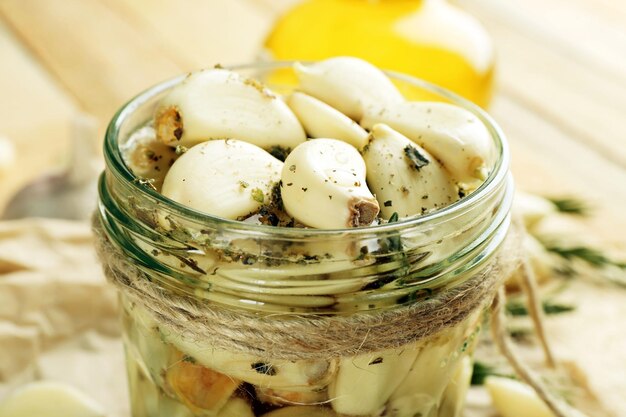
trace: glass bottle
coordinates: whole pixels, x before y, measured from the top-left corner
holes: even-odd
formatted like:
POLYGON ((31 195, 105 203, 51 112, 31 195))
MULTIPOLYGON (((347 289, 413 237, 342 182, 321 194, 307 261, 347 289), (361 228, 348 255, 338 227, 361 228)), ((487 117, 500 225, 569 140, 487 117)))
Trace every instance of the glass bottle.
POLYGON ((305 0, 280 17, 264 43, 270 57, 279 60, 318 60, 333 56, 347 55, 360 57, 380 67, 412 75, 448 89, 483 107, 487 106, 492 94, 494 67, 494 52, 491 40, 482 25, 470 15, 444 0, 305 0))

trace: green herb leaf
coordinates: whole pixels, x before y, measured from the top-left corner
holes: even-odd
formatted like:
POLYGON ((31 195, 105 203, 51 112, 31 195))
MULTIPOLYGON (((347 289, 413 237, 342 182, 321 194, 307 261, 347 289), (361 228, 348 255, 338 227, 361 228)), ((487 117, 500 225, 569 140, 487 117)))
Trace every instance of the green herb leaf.
POLYGON ((291 148, 279 146, 280 145, 274 145, 269 149, 269 153, 276 158, 283 162, 284 162, 286 158, 289 154, 291 152, 291 148))
POLYGON ((251 191, 251 195, 254 201, 255 200, 256 202, 263 203, 264 201, 264 195, 263 191, 259 188, 255 188, 251 191))
POLYGON ((589 214, 590 208, 584 201, 576 199, 577 198, 568 197, 566 198, 547 198, 556 208, 559 212, 564 213, 583 216, 589 214))
MULTIPOLYGON (((388 250, 392 252, 401 251, 403 246, 402 243, 401 238, 399 234, 394 233, 394 234, 390 236, 386 239, 387 241, 387 246, 388 250)), ((394 212, 389 219, 388 223, 397 222, 399 218, 398 213, 394 212)))
POLYGON ((568 260, 572 260, 577 259, 585 262, 595 267, 616 266, 623 269, 626 269, 626 262, 621 262, 613 260, 604 255, 601 251, 593 248, 583 246, 563 247, 555 245, 545 245, 547 250, 560 256, 568 260))
MULTIPOLYGON (((577 308, 571 305, 561 304, 548 300, 542 301, 542 306, 545 314, 550 315, 554 315, 573 311, 577 308)), ((515 316, 526 316, 529 314, 526 305, 520 301, 514 300, 509 300, 506 305, 506 310, 510 315, 515 316)))
POLYGON ((472 374, 471 385, 484 385, 485 379, 489 376, 497 376, 515 379, 513 375, 504 374, 497 372, 496 368, 492 366, 483 363, 479 361, 475 361, 473 365, 473 372, 472 374))
POLYGON ((197 362, 196 359, 191 356, 185 354, 182 359, 185 363, 186 362, 194 364, 197 362))
POLYGON ((405 156, 411 161, 415 169, 419 171, 423 167, 429 164, 431 162, 421 154, 418 149, 408 144, 404 149, 405 156))

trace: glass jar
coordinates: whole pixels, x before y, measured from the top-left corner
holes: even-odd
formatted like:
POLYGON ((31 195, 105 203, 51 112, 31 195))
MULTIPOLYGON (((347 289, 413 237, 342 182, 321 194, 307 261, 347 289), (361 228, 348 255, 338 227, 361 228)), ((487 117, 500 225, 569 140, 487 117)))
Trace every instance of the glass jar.
POLYGON ((415 76, 449 89, 486 108, 492 95, 495 58, 493 43, 483 26, 472 16, 444 0, 305 0, 295 6, 278 19, 265 42, 265 47, 271 58, 279 59, 317 60, 340 55, 347 55, 360 57, 382 68, 394 70, 415 76))
MULTIPOLYGON (((130 101, 112 118, 105 139, 106 170, 99 183, 100 201, 97 222, 115 255, 110 263, 121 262, 137 276, 129 280, 127 270, 117 274, 121 295, 124 335, 133 417, 216 416, 222 417, 355 416, 408 416, 458 417, 471 376, 471 357, 484 308, 490 303, 498 272, 493 266, 509 228, 512 192, 507 145, 498 127, 479 107, 438 87, 406 75, 389 73, 396 83, 458 105, 476 114, 487 125, 499 157, 491 174, 476 191, 444 209, 423 216, 377 226, 340 230, 323 230, 273 227, 223 219, 198 212, 169 200, 129 172, 121 151, 131 135, 150 121, 158 100, 185 77, 180 77, 155 86, 130 101), (468 302, 485 285, 489 292, 468 302), (441 298, 459 288, 466 288, 452 297, 441 298), (456 308, 454 302, 465 299, 465 308, 456 308)), ((288 71, 289 63, 268 63, 234 68, 243 74, 271 80, 274 71, 288 71)), ((268 85, 276 91, 286 92, 290 86, 268 85)), ((111 263, 104 265, 110 278, 111 263)))

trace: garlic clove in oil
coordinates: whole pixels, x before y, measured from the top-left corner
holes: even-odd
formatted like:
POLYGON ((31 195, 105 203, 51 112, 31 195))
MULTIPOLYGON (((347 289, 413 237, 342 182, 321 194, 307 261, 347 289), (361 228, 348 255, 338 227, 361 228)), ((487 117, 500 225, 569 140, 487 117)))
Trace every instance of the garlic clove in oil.
POLYGON ((266 149, 276 146, 291 148, 304 141, 306 137, 301 125, 293 113, 281 98, 255 80, 249 79, 229 70, 221 69, 209 69, 190 74, 186 79, 176 86, 161 100, 155 114, 155 127, 158 139, 168 145, 189 147, 208 140, 233 138, 243 140, 266 149))
POLYGON ((287 99, 287 103, 299 119, 309 136, 313 138, 332 138, 342 140, 352 145, 356 148, 360 150, 367 144, 368 138, 368 134, 359 124, 329 105, 307 94, 299 92, 294 92, 287 99))
POLYGON ((371 112, 377 112, 391 104, 401 102, 405 99, 388 77, 378 68, 364 60, 352 57, 336 57, 308 65, 295 63, 294 68, 300 82, 300 90, 323 101, 354 120, 360 121, 364 114, 371 112))
POLYGON ((398 349, 391 349, 386 351, 361 355, 354 357, 340 359, 339 370, 335 379, 327 388, 333 409, 340 415, 356 416, 377 415, 384 407, 391 395, 407 374, 417 355, 419 350, 411 345, 398 349))
POLYGON ((450 173, 457 182, 471 188, 475 187, 484 180, 492 169, 495 157, 495 151, 490 134, 484 124, 476 115, 458 106, 437 102, 404 102, 390 105, 378 113, 370 113, 361 121, 361 125, 366 128, 371 128, 378 123, 386 124, 425 149, 437 159, 450 173))
POLYGON ((282 197, 285 208, 290 215, 305 225, 321 229, 333 229, 366 226, 374 221, 379 211, 378 203, 366 185, 366 168, 362 157, 354 147, 342 141, 334 139, 313 139, 298 146, 289 155, 285 161, 281 175, 282 187, 282 197))
POLYGON ((387 219, 395 212, 402 218, 426 213, 436 209, 444 207, 459 199, 458 189, 448 173, 431 154, 399 133, 384 124, 375 124, 372 129, 370 142, 363 152, 363 156, 367 167, 367 180, 380 205, 383 217, 387 219))
POLYGON ((163 195, 184 205, 205 213, 229 219, 235 219, 255 213, 270 197, 272 185, 279 181, 283 164, 264 150, 249 143, 237 140, 215 140, 199 144, 189 149, 174 163, 165 177, 162 188, 163 195))

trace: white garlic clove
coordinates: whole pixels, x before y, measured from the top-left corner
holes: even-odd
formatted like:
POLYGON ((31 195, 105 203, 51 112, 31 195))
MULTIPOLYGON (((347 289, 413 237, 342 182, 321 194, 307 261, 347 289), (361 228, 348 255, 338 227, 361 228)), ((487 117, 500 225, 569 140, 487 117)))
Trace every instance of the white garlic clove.
POLYGON ((420 413, 425 416, 429 416, 432 412, 436 410, 446 386, 453 376, 454 367, 449 362, 453 360, 458 347, 463 344, 465 326, 459 325, 424 343, 414 362, 410 365, 408 373, 389 398, 388 409, 394 412, 393 416, 404 417, 411 417, 420 413))
MULTIPOLYGON (((493 403, 494 407, 502 417, 555 417, 555 415, 529 385, 519 381, 503 377, 489 376, 485 381, 485 385, 493 403)), ((576 410, 571 409, 569 415, 573 417, 585 417, 582 413, 576 410)), ((564 402, 563 407, 570 408, 564 402)))
POLYGON ((234 72, 223 69, 210 69, 190 74, 183 82, 172 89, 160 102, 155 115, 155 127, 158 139, 171 146, 181 145, 188 147, 207 140, 232 138, 243 140, 266 149, 276 146, 291 148, 306 140, 304 130, 293 113, 280 98, 257 81, 246 78, 234 72))
POLYGON ((243 141, 233 140, 215 140, 199 144, 189 149, 172 165, 163 182, 162 191, 163 195, 184 205, 205 213, 230 219, 235 219, 252 214, 259 210, 262 204, 269 201, 273 184, 279 181, 283 164, 261 148, 243 141))
POLYGON ((367 187, 365 179, 366 173, 365 163, 356 149, 343 141, 332 139, 313 139, 298 146, 288 156, 283 167, 281 178, 282 184, 281 193, 286 212, 305 225, 321 229, 331 229, 367 226, 374 221, 379 211, 378 203, 367 187))
POLYGON ((309 95, 298 92, 294 92, 287 99, 287 103, 291 109, 296 115, 302 124, 309 136, 315 138, 330 138, 342 140, 352 145, 356 148, 360 150, 367 144, 368 138, 368 133, 357 123, 339 111, 325 103, 309 95))
POLYGON ((262 415, 261 417, 338 417, 336 413, 331 409, 326 407, 316 406, 290 406, 288 407, 283 407, 262 415))
POLYGON ((527 228, 531 228, 536 225, 545 218, 558 212, 557 211, 555 205, 550 201, 545 198, 538 195, 523 192, 519 190, 516 190, 514 198, 512 212, 521 218, 527 228))
POLYGON ((378 123, 384 123, 410 139, 424 148, 438 160, 452 175, 456 181, 469 187, 474 187, 485 179, 493 166, 495 155, 495 151, 491 136, 483 122, 474 114, 458 106, 436 102, 404 102, 391 105, 377 113, 368 113, 361 123, 364 128, 371 128, 378 123))
POLYGON ((0 417, 32 417, 36 416, 59 417, 105 417, 105 412, 101 406, 74 387, 59 382, 41 381, 27 384, 5 398, 0 404, 0 417))
POLYGON ((459 362, 452 378, 442 395, 442 402, 439 408, 441 415, 453 417, 461 417, 463 408, 471 382, 473 368, 472 359, 468 356, 463 356, 459 362))
POLYGON ((233 397, 226 403, 222 409, 218 412, 217 417, 256 417, 249 403, 245 399, 237 397, 233 397))
POLYGON ((16 159, 16 153, 15 146, 13 142, 7 138, 0 136, 0 177, 6 173, 8 173, 10 169, 14 164, 16 159))
POLYGON ((367 180, 380 205, 383 217, 387 219, 395 212, 402 218, 426 213, 446 206, 459 199, 457 188, 449 174, 433 156, 409 139, 385 125, 377 124, 372 128, 370 144, 363 150, 363 155, 367 168, 367 180))
MULTIPOLYGON (((535 237, 529 233, 524 233, 522 241, 522 255, 526 257, 534 274, 537 284, 542 284, 554 278, 560 265, 560 259, 546 249, 546 247, 535 237)), ((518 290, 523 286, 523 272, 522 268, 517 268, 506 282, 507 289, 518 290)))
POLYGON ((335 379, 328 387, 328 394, 333 408, 338 414, 353 416, 364 416, 377 415, 387 402, 391 395, 407 374, 419 351, 415 346, 406 346, 401 348, 347 358, 340 359, 339 370, 335 379))
POLYGON ((274 405, 314 405, 323 403, 328 400, 328 396, 326 390, 313 390, 289 391, 265 387, 256 386, 255 389, 257 399, 264 403, 274 405))
POLYGON ((128 356, 136 359, 136 365, 140 368, 142 373, 150 378, 152 382, 160 386, 164 386, 164 381, 165 372, 171 361, 176 355, 176 350, 170 345, 163 343, 158 325, 152 314, 139 304, 125 303, 122 319, 128 341, 129 342, 126 347, 128 356))
POLYGON ((231 377, 208 368, 196 363, 191 359, 179 352, 179 358, 170 365, 166 371, 166 376, 167 384, 181 401, 191 410, 196 414, 209 412, 214 413, 221 409, 229 400, 241 382, 231 377))
POLYGON ((166 145, 156 139, 154 130, 151 126, 146 126, 134 132, 130 140, 124 144, 123 153, 124 162, 136 177, 149 182, 157 191, 161 190, 163 180, 169 169, 176 160, 179 157, 174 148, 166 145))
POLYGON ((294 361, 284 360, 266 360, 244 353, 236 353, 205 345, 175 333, 162 329, 164 340, 172 344, 202 365, 217 372, 225 374, 233 378, 258 386, 272 387, 276 389, 294 391, 321 389, 327 385, 337 372, 336 360, 318 360, 314 359, 294 361))
POLYGON ((306 93, 321 100, 358 122, 366 113, 377 112, 391 104, 401 102, 405 99, 388 77, 378 68, 364 60, 353 57, 335 57, 309 65, 297 63, 293 66, 300 82, 300 89, 306 93))

